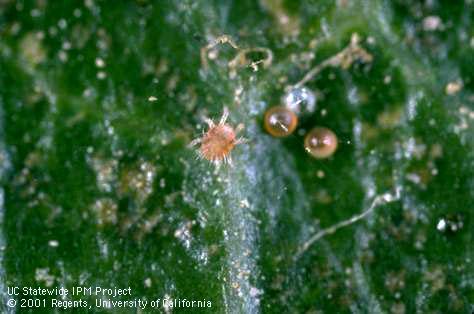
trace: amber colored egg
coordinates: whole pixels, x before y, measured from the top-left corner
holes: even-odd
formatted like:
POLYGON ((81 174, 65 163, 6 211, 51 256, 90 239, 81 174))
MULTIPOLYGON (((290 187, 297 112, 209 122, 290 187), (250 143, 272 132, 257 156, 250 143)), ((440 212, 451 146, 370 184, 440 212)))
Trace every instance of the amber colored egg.
POLYGON ((265 112, 264 121, 264 127, 268 133, 275 137, 284 137, 289 135, 293 133, 296 128, 298 121, 297 115, 291 110, 283 106, 276 106, 269 109, 265 112))
POLYGON ((336 150, 338 146, 338 141, 337 137, 333 131, 327 128, 323 127, 315 127, 305 136, 304 145, 305 149, 309 154, 318 159, 322 159, 327 158, 333 155, 336 150))

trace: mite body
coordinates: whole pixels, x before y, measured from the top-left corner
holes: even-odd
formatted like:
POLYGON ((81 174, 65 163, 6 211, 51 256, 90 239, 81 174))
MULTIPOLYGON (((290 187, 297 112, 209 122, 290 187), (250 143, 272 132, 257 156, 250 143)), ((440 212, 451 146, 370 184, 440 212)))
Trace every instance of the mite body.
POLYGON ((199 144, 201 145, 198 151, 200 157, 209 161, 218 166, 223 162, 231 164, 232 160, 230 154, 236 145, 243 143, 246 140, 237 137, 238 133, 244 128, 243 124, 239 124, 235 129, 230 124, 226 123, 229 113, 227 107, 224 107, 223 114, 218 124, 216 124, 210 119, 204 119, 209 128, 203 136, 192 141, 189 145, 193 146, 199 144))

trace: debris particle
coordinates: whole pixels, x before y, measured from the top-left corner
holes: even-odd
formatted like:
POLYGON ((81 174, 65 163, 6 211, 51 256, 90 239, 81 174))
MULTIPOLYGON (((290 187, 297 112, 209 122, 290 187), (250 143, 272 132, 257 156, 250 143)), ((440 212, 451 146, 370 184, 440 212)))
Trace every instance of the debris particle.
POLYGON ((403 291, 405 288, 405 274, 404 270, 399 272, 390 272, 386 275, 384 283, 388 290, 393 294, 399 291, 403 291))
POLYGON ((394 128, 400 124, 403 116, 403 112, 402 107, 397 107, 395 108, 391 108, 380 113, 377 117, 377 122, 379 126, 383 129, 390 129, 394 128))
POLYGON ((70 42, 69 41, 65 41, 64 43, 63 41, 62 48, 65 50, 70 50, 72 46, 70 42))
POLYGON ((251 297, 257 297, 262 294, 262 291, 254 287, 251 287, 249 293, 251 297))
POLYGON ((366 38, 366 40, 368 44, 372 45, 375 44, 376 41, 374 37, 370 36, 366 38))
POLYGON ((444 231, 446 228, 446 223, 445 219, 441 219, 438 223, 436 228, 437 228, 438 231, 444 231))
POLYGON ((260 1, 261 5, 271 14, 276 23, 277 30, 281 33, 287 36, 297 36, 300 32, 300 21, 297 15, 291 15, 287 12, 285 7, 282 1, 262 0, 264 1, 260 1))
POLYGON ((105 63, 103 59, 99 58, 97 58, 96 57, 95 62, 96 67, 100 68, 104 68, 105 67, 105 63))
POLYGON ((152 284, 152 282, 150 278, 146 278, 144 281, 144 283, 145 287, 150 288, 152 284))
POLYGON ((406 312, 406 307, 404 303, 398 302, 399 303, 394 303, 391 307, 391 313, 396 314, 405 314, 406 312))
POLYGON ((81 17, 82 13, 83 12, 79 9, 77 8, 73 11, 73 15, 77 18, 81 17))
POLYGON ((311 114, 315 111, 316 107, 316 94, 309 89, 305 87, 301 87, 299 88, 295 88, 288 90, 282 98, 282 103, 289 109, 293 111, 298 114, 311 114))
POLYGON ((66 52, 62 50, 61 49, 58 53, 58 57, 61 62, 66 62, 68 60, 68 56, 66 52))
POLYGON ((457 93, 462 89, 463 85, 461 81, 455 81, 448 83, 445 88, 445 91, 447 95, 452 95, 457 93))
POLYGON ((240 286, 238 282, 234 282, 230 285, 235 289, 236 289, 236 290, 240 288, 240 286))
POLYGON ((250 67, 254 72, 258 71, 258 65, 261 63, 263 68, 268 68, 272 64, 273 58, 273 53, 270 49, 263 47, 252 47, 250 48, 240 49, 236 56, 227 64, 231 70, 231 77, 235 77, 236 68, 241 67, 250 67), (256 60, 250 59, 250 55, 255 53, 260 54, 264 56, 256 60))
POLYGON ((323 237, 335 233, 339 229, 352 224, 362 219, 371 213, 379 206, 391 202, 396 201, 400 199, 400 190, 396 189, 394 195, 388 192, 377 196, 374 198, 371 204, 366 210, 359 214, 357 214, 348 219, 344 220, 325 229, 320 230, 310 237, 300 248, 295 254, 294 259, 296 260, 310 247, 317 241, 323 237))
POLYGON ((39 282, 44 282, 44 283, 46 287, 50 287, 53 286, 55 279, 55 277, 54 276, 49 274, 49 268, 37 268, 35 271, 35 280, 39 282))
POLYGON ((59 242, 56 240, 50 240, 48 243, 49 246, 53 247, 57 247, 59 246, 59 242))
POLYGON ((157 101, 157 97, 153 96, 150 96, 148 99, 149 102, 153 102, 157 101))
POLYGON ((32 33, 28 33, 21 39, 20 44, 20 50, 23 58, 32 66, 36 65, 44 60, 46 56, 46 52, 43 47, 40 37, 36 34, 32 33))
POLYGON ((189 249, 191 244, 192 237, 191 233, 191 229, 194 224, 194 222, 190 221, 183 223, 179 228, 175 230, 174 236, 180 240, 187 249, 189 249))
MULTIPOLYGON (((103 159, 97 156, 90 158, 88 158, 88 162, 92 167, 95 171, 96 175, 97 184, 100 190, 104 192, 111 192, 113 184, 116 180, 117 176, 116 175, 118 164, 117 160, 113 159, 103 159)), ((93 151, 92 146, 87 148, 88 153, 93 151)))
POLYGON ((442 25, 442 21, 441 21, 440 17, 436 16, 429 16, 425 18, 424 18, 422 24, 423 22, 423 29, 426 31, 434 31, 440 29, 442 25))
POLYGON ((120 176, 120 181, 119 190, 120 194, 127 194, 131 193, 135 195, 140 203, 146 200, 149 195, 153 192, 153 184, 156 173, 156 167, 151 163, 146 161, 142 161, 139 166, 139 170, 133 169, 124 169, 120 176))
POLYGON ((61 29, 65 29, 67 26, 67 21, 64 19, 60 19, 58 22, 58 27, 61 29))
POLYGON ((240 207, 245 208, 250 208, 250 205, 248 200, 246 199, 244 199, 240 201, 240 207))
POLYGON ((37 17, 41 16, 41 11, 38 9, 34 9, 30 11, 30 15, 33 17, 37 17))
POLYGON ((445 285, 446 278, 445 273, 445 272, 440 266, 436 266, 432 268, 434 269, 429 270, 424 274, 423 279, 427 282, 428 282, 432 292, 434 293, 442 289, 445 285))
POLYGON ((201 49, 200 54, 201 52, 201 63, 204 69, 207 69, 209 65, 208 62, 207 58, 209 57, 209 50, 213 49, 219 45, 228 44, 233 48, 235 49, 239 49, 230 36, 225 34, 218 37, 212 42, 207 45, 201 49))
POLYGON ((97 219, 97 225, 114 224, 117 222, 117 213, 118 207, 116 203, 111 199, 107 198, 103 198, 96 201, 93 206, 92 210, 96 213, 97 219))
POLYGON ((373 57, 370 53, 360 46, 360 36, 356 33, 352 33, 351 40, 348 46, 335 55, 328 58, 323 61, 311 69, 300 81, 293 85, 293 87, 299 87, 304 86, 307 82, 311 80, 320 72, 327 67, 340 67, 343 69, 348 69, 357 59, 365 63, 369 63, 373 61, 373 57))
POLYGON ((464 225, 463 218, 461 214, 448 214, 446 217, 442 218, 438 221, 437 227, 436 227, 438 231, 442 232, 446 232, 455 233, 463 229, 464 225))

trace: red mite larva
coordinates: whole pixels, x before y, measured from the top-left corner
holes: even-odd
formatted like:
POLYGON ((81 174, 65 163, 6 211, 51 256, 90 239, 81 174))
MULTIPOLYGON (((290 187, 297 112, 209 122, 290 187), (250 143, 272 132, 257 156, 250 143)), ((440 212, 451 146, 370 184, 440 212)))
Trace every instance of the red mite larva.
POLYGON ((268 133, 275 137, 284 137, 292 134, 295 129, 297 125, 298 121, 297 115, 291 110, 283 106, 276 106, 269 109, 265 112, 264 119, 264 127, 268 133))
POLYGON ((327 128, 321 127, 315 127, 305 136, 304 145, 306 151, 315 158, 322 159, 330 157, 336 150, 338 145, 338 141, 337 137, 334 132, 327 128))
POLYGON ((243 138, 237 138, 238 133, 244 128, 244 124, 239 124, 235 129, 230 125, 226 123, 229 113, 227 107, 224 107, 222 116, 218 124, 215 124, 211 119, 205 119, 205 121, 209 127, 206 133, 201 137, 194 140, 190 143, 190 146, 201 144, 198 152, 200 157, 205 159, 213 163, 218 166, 223 162, 232 163, 232 160, 230 154, 236 145, 246 142, 243 138))

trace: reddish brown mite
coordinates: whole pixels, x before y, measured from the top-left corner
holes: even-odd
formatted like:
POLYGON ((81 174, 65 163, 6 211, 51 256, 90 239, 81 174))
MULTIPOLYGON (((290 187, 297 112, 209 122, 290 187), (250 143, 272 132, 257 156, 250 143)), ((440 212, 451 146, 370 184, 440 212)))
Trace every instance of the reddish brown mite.
POLYGON ((227 107, 224 107, 223 115, 217 125, 210 119, 205 120, 209 127, 208 131, 200 138, 194 140, 189 144, 193 146, 201 143, 199 150, 199 156, 219 166, 222 162, 233 163, 230 154, 235 146, 246 141, 242 138, 237 138, 238 133, 244 128, 243 124, 239 124, 235 129, 230 125, 226 123, 229 113, 227 107))
POLYGON ((304 146, 306 151, 311 155, 316 158, 321 159, 327 158, 334 154, 336 150, 338 145, 338 141, 337 137, 332 130, 324 127, 314 127, 306 136, 304 142, 304 146))

